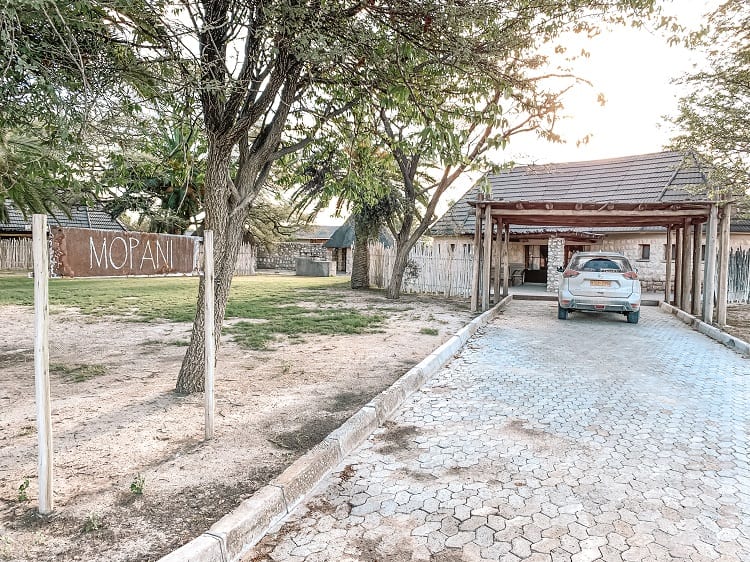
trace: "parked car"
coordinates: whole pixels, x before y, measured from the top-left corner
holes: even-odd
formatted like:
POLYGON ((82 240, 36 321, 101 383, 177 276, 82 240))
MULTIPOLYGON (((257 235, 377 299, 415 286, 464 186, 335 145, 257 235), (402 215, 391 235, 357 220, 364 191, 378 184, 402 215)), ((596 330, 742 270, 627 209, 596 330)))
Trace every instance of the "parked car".
POLYGON ((641 286, 636 270, 624 255, 612 252, 581 252, 573 255, 566 268, 557 268, 563 275, 558 291, 558 319, 565 320, 570 312, 577 311, 606 312, 617 312, 627 316, 627 323, 638 323, 641 303, 641 286))

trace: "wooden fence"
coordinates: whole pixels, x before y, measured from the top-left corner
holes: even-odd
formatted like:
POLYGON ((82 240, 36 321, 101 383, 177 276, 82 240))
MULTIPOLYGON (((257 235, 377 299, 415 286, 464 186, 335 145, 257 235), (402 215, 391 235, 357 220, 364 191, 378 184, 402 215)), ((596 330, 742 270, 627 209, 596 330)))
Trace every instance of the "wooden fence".
POLYGON ((236 263, 234 275, 255 275, 256 271, 256 261, 257 257, 256 250, 251 244, 242 244, 239 251, 238 258, 236 263))
MULTIPOLYGON (((402 287, 403 293, 420 293, 467 297, 471 295, 471 281, 473 257, 470 249, 466 250, 451 251, 428 245, 418 245, 411 251, 402 287)), ((381 243, 371 243, 369 247, 370 251, 370 284, 380 288, 388 288, 395 258, 395 248, 385 248, 381 243)))
MULTIPOLYGON (((33 267, 32 246, 32 240, 30 239, 0 239, 0 270, 7 270, 32 271, 33 267)), ((249 244, 243 244, 240 249, 234 275, 254 275, 256 272, 256 251, 254 247, 249 244)))
POLYGON ((730 250, 728 281, 728 294, 727 301, 734 303, 750 303, 750 249, 740 250, 730 250))
POLYGON ((0 239, 0 270, 14 270, 31 271, 33 268, 32 243, 31 237, 27 239, 0 239))

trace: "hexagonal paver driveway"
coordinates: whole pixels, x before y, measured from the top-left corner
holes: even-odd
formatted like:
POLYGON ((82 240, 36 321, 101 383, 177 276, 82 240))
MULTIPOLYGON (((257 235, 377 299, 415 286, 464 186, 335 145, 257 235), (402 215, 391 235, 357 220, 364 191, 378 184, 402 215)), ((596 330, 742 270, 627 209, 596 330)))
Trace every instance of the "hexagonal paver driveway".
POLYGON ((317 490, 316 494, 242 559, 299 561, 516 560, 750 560, 750 412, 750 361, 690 329, 659 309, 644 309, 638 326, 627 324, 622 316, 574 314, 569 321, 557 321, 554 304, 534 302, 514 302, 421 390, 410 397, 399 414, 365 442, 317 490))

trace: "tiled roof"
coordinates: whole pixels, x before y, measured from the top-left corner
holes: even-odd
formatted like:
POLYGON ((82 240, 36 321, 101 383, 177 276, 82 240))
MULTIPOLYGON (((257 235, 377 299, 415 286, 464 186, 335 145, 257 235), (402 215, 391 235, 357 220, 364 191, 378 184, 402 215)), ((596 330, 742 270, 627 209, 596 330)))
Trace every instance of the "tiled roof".
MULTIPOLYGON (((496 174, 489 174, 486 178, 491 188, 493 200, 518 201, 535 201, 603 203, 682 202, 704 198, 696 194, 707 179, 692 153, 674 152, 657 153, 602 160, 544 165, 521 166, 496 174)), ((445 236, 474 233, 474 208, 468 205, 468 201, 476 200, 482 181, 471 188, 434 224, 430 231, 433 236, 445 236)))
MULTIPOLYGON (((70 218, 62 211, 48 215, 48 226, 55 226, 124 231, 126 227, 119 221, 111 217, 102 207, 98 206, 91 208, 81 205, 70 208, 70 218)), ((31 216, 24 218, 21 212, 6 201, 5 205, 10 220, 6 223, 0 222, 0 232, 12 232, 22 233, 31 232, 31 216)))
POLYGON ((293 238, 300 240, 308 239, 315 240, 328 240, 339 227, 338 225, 311 225, 300 230, 293 234, 293 238))

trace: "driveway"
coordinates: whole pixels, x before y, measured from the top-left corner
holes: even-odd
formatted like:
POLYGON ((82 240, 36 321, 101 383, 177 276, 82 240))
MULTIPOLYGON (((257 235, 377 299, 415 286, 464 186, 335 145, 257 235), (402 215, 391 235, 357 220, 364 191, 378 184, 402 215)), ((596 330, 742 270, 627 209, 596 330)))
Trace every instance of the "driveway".
POLYGON ((750 560, 750 361, 700 334, 656 308, 644 308, 639 325, 627 324, 623 316, 573 314, 569 321, 558 321, 554 302, 515 302, 470 342, 453 361, 407 401, 403 410, 355 451, 280 528, 268 535, 244 560, 326 561, 591 560, 750 560))

